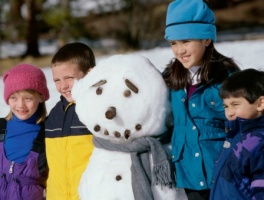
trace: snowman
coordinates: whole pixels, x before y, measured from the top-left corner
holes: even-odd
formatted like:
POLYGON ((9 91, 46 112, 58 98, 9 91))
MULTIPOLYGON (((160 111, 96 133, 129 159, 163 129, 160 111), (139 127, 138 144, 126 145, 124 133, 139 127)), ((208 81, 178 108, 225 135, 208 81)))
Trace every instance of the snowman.
POLYGON ((187 199, 183 189, 179 189, 175 188, 175 182, 174 173, 166 150, 169 145, 162 145, 162 141, 165 141, 169 136, 167 127, 170 121, 170 115, 171 111, 168 99, 168 91, 161 75, 161 74, 147 58, 136 55, 115 55, 100 61, 98 65, 92 70, 82 79, 75 82, 72 92, 73 97, 76 103, 76 111, 80 119, 94 135, 93 142, 95 147, 88 164, 81 178, 79 186, 79 195, 82 200, 182 200, 187 199))

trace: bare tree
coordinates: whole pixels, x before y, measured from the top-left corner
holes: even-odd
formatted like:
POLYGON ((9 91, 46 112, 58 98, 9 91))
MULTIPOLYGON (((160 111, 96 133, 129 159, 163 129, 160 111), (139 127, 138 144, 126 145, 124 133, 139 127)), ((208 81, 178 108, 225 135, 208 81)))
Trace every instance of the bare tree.
POLYGON ((6 25, 7 23, 7 29, 9 33, 9 35, 8 35, 10 40, 13 41, 17 40, 19 36, 23 36, 24 28, 24 23, 23 18, 21 12, 21 8, 24 2, 24 0, 11 0, 10 3, 10 11, 8 17, 7 15, 7 20, 6 25))
POLYGON ((27 12, 26 25, 26 35, 27 49, 24 55, 22 56, 26 56, 30 55, 34 57, 36 57, 40 56, 39 48, 38 43, 38 24, 36 18, 38 12, 37 11, 37 7, 36 0, 26 0, 27 12))
POLYGON ((8 35, 8 39, 14 42, 20 40, 24 39, 26 43, 26 51, 23 53, 22 57, 31 56, 36 57, 40 56, 39 48, 38 43, 38 37, 39 33, 38 24, 39 23, 38 19, 37 19, 42 9, 42 5, 45 0, 12 0, 8 3, 10 3, 10 11, 7 20, 7 32, 11 34, 8 35), (24 5, 26 9, 26 13, 22 13, 22 8, 24 5))

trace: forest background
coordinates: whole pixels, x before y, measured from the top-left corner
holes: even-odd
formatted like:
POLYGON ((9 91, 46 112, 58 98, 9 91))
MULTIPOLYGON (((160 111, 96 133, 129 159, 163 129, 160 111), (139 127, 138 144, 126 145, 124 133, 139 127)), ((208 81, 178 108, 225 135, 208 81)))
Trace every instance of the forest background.
MULTIPOLYGON (((0 0, 0 75, 6 70, 19 62, 29 62, 42 67, 49 66, 52 55, 46 55, 40 51, 40 46, 42 42, 56 44, 57 48, 68 42, 77 41, 83 42, 90 46, 95 52, 96 56, 116 52, 116 53, 140 50, 141 49, 150 49, 156 47, 168 46, 168 44, 164 39, 165 21, 167 8, 171 0, 9 0, 0 0), (7 49, 1 47, 5 47, 7 43, 11 45, 22 44, 26 47, 16 56, 7 53, 7 49)), ((264 7, 263 0, 206 0, 215 12, 218 35, 217 42, 231 40, 260 39, 264 39, 264 7)))

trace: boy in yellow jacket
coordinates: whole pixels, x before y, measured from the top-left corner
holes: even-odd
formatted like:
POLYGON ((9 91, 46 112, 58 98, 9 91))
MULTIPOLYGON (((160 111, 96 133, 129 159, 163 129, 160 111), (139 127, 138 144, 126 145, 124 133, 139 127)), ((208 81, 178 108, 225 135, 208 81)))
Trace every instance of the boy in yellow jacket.
POLYGON ((69 43, 60 48, 57 53, 53 57, 51 63, 53 79, 57 90, 61 95, 60 100, 50 112, 45 124, 46 142, 46 150, 49 173, 47 181, 47 189, 46 200, 79 200, 78 191, 78 187, 81 176, 86 167, 93 149, 92 139, 92 135, 88 129, 80 122, 75 111, 75 103, 72 98, 71 94, 71 90, 75 79, 79 80, 85 76, 95 65, 95 59, 93 51, 86 45, 82 43, 69 43))

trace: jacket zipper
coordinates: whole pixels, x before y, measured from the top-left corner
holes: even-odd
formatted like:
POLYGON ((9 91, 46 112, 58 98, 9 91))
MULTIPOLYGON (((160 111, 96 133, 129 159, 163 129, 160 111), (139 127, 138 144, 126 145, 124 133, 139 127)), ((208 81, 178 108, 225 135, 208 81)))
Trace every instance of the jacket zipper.
MULTIPOLYGON (((11 186, 12 188, 13 182, 11 180, 13 179, 13 175, 10 175, 7 181, 8 181, 8 184, 6 190, 6 199, 10 199, 10 194, 9 193, 11 186)), ((15 162, 13 161, 12 160, 9 168, 9 174, 13 174, 14 170, 14 168, 15 162)))
POLYGON ((9 173, 12 174, 13 172, 13 170, 15 163, 16 162, 12 161, 9 169, 9 173))

